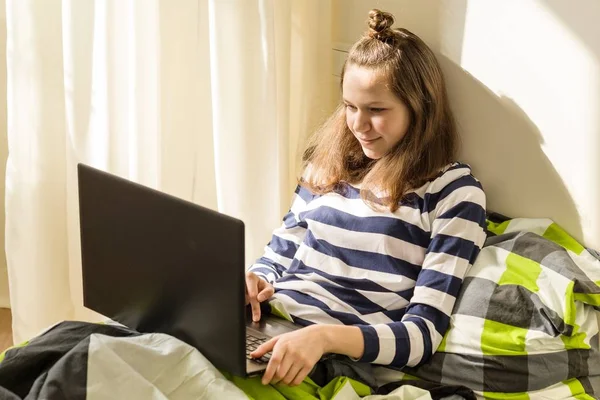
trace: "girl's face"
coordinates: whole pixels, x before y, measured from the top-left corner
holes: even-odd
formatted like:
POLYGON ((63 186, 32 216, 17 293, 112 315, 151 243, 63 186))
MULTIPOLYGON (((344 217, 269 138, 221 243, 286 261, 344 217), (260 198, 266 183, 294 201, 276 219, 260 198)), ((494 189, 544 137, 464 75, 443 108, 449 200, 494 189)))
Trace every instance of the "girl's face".
POLYGON ((349 128, 359 142, 365 154, 368 158, 376 160, 382 157, 399 143, 405 135, 410 123, 410 112, 403 102, 399 100, 389 88, 383 75, 372 69, 350 65, 345 70, 342 92, 346 110, 346 121, 349 128))

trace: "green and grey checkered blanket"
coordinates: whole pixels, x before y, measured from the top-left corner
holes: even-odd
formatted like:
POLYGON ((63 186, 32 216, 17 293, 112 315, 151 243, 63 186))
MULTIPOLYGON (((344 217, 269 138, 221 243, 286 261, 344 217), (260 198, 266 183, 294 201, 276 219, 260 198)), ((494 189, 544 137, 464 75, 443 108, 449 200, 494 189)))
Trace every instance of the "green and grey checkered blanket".
POLYGON ((486 398, 506 398, 506 393, 512 393, 511 399, 547 398, 556 399, 578 396, 582 398, 594 398, 600 394, 599 310, 600 300, 600 261, 594 251, 584 248, 558 226, 548 219, 513 219, 500 224, 488 222, 489 236, 477 260, 465 279, 451 318, 451 325, 432 360, 420 368, 404 371, 422 379, 447 384, 463 384, 486 398))

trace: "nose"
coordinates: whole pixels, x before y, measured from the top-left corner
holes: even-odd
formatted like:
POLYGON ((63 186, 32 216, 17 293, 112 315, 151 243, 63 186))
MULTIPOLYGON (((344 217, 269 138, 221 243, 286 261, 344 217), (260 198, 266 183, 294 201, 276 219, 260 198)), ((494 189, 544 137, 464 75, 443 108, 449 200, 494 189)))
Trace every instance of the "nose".
POLYGON ((359 110, 355 113, 355 117, 353 123, 353 130, 356 132, 367 132, 370 128, 370 123, 368 117, 365 113, 359 110))

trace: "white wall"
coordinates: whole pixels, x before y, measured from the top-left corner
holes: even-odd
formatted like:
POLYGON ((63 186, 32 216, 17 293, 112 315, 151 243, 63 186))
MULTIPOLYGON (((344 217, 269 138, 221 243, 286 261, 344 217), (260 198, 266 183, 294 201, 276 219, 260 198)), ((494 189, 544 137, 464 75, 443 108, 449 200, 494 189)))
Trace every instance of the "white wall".
MULTIPOLYGON (((600 23, 600 2, 593 0, 579 0, 576 5, 560 0, 493 0, 487 1, 463 0, 333 0, 333 31, 334 49, 355 41, 365 29, 368 9, 378 8, 395 14, 396 25, 408 28, 427 42, 436 54, 445 72, 453 108, 457 115, 463 141, 461 160, 470 163, 487 192, 489 209, 511 216, 536 217, 550 217, 587 246, 600 249, 600 23)), ((339 58, 339 52, 333 51, 334 60, 339 58)))

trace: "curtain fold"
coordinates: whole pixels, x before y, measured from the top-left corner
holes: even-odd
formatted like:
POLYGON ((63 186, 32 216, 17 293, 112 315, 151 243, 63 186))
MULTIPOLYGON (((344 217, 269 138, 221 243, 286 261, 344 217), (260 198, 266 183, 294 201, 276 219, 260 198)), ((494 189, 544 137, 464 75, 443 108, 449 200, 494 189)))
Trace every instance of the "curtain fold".
POLYGON ((330 20, 329 0, 6 0, 8 157, 6 180, 6 247, 14 340, 18 342, 28 339, 49 325, 64 319, 98 320, 98 316, 83 307, 82 300, 76 172, 76 164, 80 161, 245 220, 247 264, 258 257, 289 205, 298 170, 300 150, 307 136, 331 109, 330 20))

